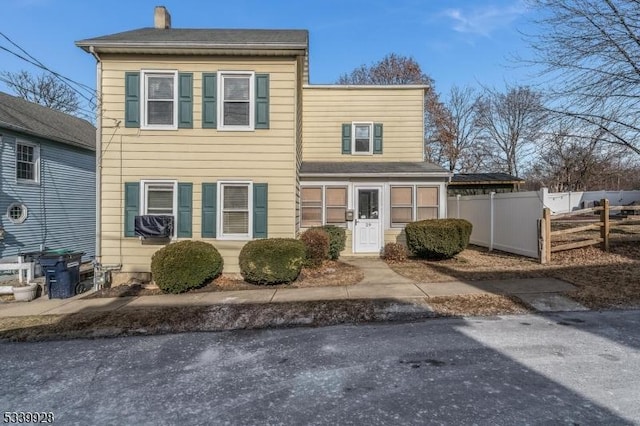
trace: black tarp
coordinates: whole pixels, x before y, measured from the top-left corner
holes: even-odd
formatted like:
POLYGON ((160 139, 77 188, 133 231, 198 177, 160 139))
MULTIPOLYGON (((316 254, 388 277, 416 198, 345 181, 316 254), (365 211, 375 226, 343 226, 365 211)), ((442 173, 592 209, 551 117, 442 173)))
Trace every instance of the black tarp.
POLYGON ((171 238, 173 231, 173 216, 163 215, 146 215, 142 216, 136 216, 134 224, 135 228, 135 235, 145 238, 171 238))

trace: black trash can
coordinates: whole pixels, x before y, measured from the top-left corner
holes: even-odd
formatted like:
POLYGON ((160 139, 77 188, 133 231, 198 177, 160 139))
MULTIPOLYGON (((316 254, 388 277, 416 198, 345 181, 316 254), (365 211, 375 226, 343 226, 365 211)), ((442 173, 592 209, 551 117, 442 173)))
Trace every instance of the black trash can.
POLYGON ((68 298, 76 295, 76 289, 80 281, 80 275, 79 271, 81 262, 81 258, 84 253, 63 250, 43 252, 40 256, 39 261, 45 276, 47 291, 50 298, 68 298))

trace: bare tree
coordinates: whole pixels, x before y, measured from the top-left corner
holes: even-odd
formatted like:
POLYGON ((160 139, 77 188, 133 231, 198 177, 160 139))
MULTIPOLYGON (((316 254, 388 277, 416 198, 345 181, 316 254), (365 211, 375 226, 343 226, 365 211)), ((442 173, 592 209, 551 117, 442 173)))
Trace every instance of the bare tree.
POLYGON ((492 148, 495 161, 492 168, 499 169, 518 177, 520 163, 530 154, 530 150, 540 137, 546 115, 542 102, 541 94, 523 86, 513 87, 507 86, 505 93, 487 89, 478 103, 478 123, 481 128, 488 147, 492 148))
POLYGON ((529 0, 533 6, 539 8, 541 18, 535 22, 540 25, 535 34, 528 37, 535 56, 525 62, 543 66, 543 74, 552 84, 552 93, 558 106, 554 110, 604 132, 601 141, 622 146, 640 155, 640 2, 636 0, 529 0))
POLYGON ((48 74, 43 74, 35 76, 26 71, 14 72, 4 72, 0 73, 4 82, 20 97, 28 101, 70 114, 76 113, 80 108, 80 102, 77 93, 70 87, 52 75, 48 74))
POLYGON ((379 61, 369 66, 363 65, 355 69, 351 73, 341 75, 337 82, 338 84, 365 85, 396 85, 419 84, 428 86, 425 95, 425 155, 428 160, 440 164, 445 164, 446 151, 438 148, 451 144, 453 139, 451 119, 450 113, 440 101, 434 87, 434 80, 423 72, 420 66, 413 58, 391 53, 379 61))
POLYGON ((454 85, 450 90, 445 106, 451 116, 448 122, 451 126, 450 132, 452 136, 451 142, 443 146, 446 156, 446 161, 450 171, 471 172, 478 171, 482 164, 480 157, 484 151, 481 145, 480 128, 478 118, 478 103, 480 99, 475 90, 469 86, 462 88, 454 85))

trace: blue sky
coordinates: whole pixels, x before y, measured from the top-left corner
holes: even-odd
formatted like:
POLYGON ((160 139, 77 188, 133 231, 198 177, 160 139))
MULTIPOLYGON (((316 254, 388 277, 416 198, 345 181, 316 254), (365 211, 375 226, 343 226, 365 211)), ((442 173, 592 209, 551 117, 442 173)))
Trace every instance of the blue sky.
MULTIPOLYGON (((340 75, 362 64, 370 64, 391 52, 414 57, 425 72, 435 79, 437 92, 446 93, 453 84, 477 86, 481 84, 501 88, 505 82, 527 84, 531 75, 528 70, 514 65, 508 58, 513 54, 528 55, 519 31, 531 32, 532 13, 521 0, 307 0, 301 1, 269 0, 234 0, 230 2, 174 0, 2 0, 4 19, 0 31, 55 72, 95 88, 95 60, 74 45, 74 41, 153 25, 153 7, 162 4, 169 8, 174 28, 285 28, 308 29, 310 33, 310 77, 313 84, 334 83, 340 75)), ((0 71, 35 70, 31 66, 0 49, 0 71)), ((15 49, 7 40, 0 37, 0 47, 15 49)), ((8 91, 1 81, 0 90, 8 91)))

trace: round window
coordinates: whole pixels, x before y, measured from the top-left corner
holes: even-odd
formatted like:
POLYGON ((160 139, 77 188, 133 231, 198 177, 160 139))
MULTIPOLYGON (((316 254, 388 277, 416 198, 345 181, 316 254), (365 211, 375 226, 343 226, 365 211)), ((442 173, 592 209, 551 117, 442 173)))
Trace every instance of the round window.
POLYGON ((22 223, 26 220, 27 216, 27 209, 25 205, 20 203, 12 203, 7 210, 7 216, 9 220, 13 223, 17 224, 22 223))

